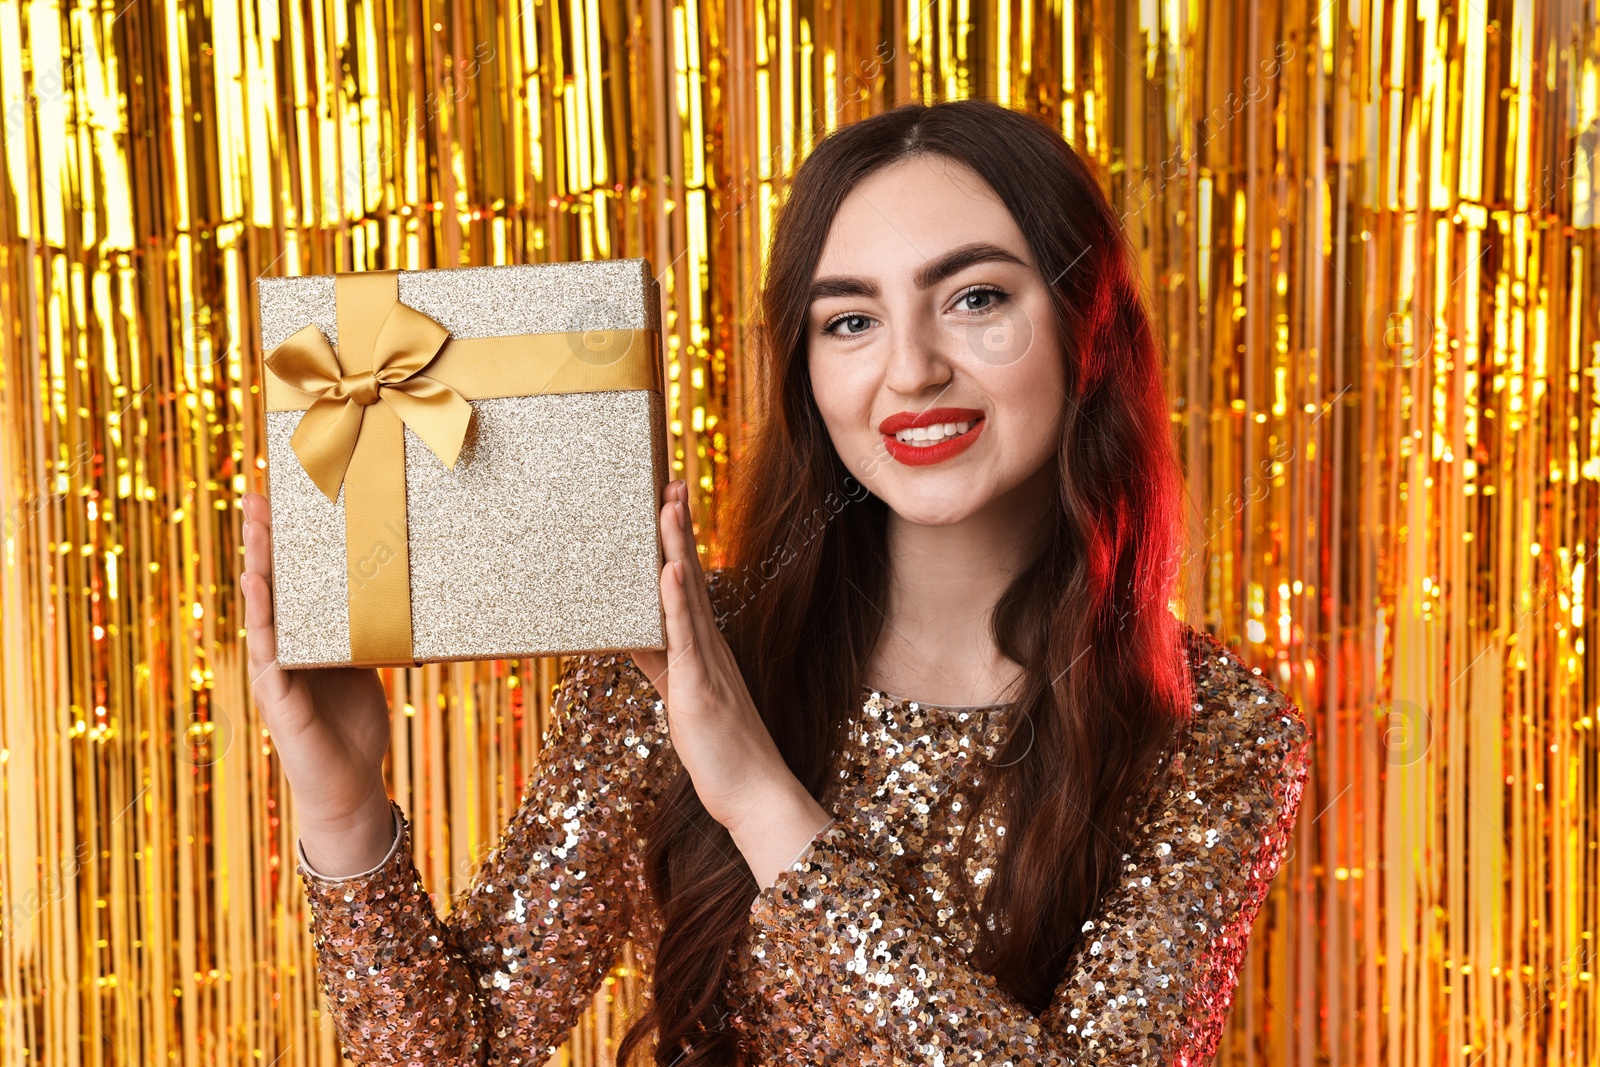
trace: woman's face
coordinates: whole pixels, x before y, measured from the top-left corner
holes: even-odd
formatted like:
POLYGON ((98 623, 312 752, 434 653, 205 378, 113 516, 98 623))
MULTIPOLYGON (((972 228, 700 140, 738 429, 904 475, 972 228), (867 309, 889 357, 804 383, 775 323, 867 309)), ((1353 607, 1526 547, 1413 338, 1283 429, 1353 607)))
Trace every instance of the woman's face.
POLYGON ((833 221, 814 278, 806 328, 810 382, 834 447, 849 470, 904 519, 931 526, 960 522, 1054 464, 1064 410, 1064 367, 1047 282, 1034 266, 1023 234, 1005 206, 976 172, 947 156, 923 155, 878 170, 847 196, 833 221))

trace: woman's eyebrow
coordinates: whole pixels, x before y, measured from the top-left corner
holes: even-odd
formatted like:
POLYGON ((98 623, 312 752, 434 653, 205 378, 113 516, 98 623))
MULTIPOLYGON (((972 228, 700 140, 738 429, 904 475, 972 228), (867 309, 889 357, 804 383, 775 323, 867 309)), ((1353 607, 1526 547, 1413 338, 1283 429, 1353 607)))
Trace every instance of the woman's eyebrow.
MULTIPOLYGON (((913 280, 919 289, 926 289, 970 266, 982 262, 1008 262, 1027 267, 1025 262, 1010 251, 990 243, 974 242, 951 250, 918 268, 913 280)), ((829 276, 816 279, 810 288, 808 301, 834 297, 849 297, 854 296, 876 298, 880 290, 872 280, 854 276, 829 276)))

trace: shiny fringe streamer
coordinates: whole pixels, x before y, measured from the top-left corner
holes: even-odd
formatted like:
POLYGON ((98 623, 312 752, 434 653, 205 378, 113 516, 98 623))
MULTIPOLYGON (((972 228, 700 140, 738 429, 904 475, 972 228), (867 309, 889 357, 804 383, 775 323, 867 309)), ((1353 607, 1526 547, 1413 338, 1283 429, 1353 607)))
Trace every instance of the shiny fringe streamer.
MULTIPOLYGON (((260 275, 646 255, 661 273, 669 333, 672 463, 708 516, 746 429, 751 309, 774 206, 808 146, 837 125, 907 100, 985 96, 1044 116, 1097 164, 1138 249, 1161 330, 1194 509, 1180 604, 1288 689, 1314 722, 1316 765, 1288 863, 1256 928, 1219 1064, 1596 1064, 1597 694, 1587 667, 1600 484, 1600 324, 1596 320, 1596 10, 1567 0, 1231 3, 933 0, 899 3, 547 0, 502 4, 0 0, 0 909, 0 1064, 335 1064, 339 1058, 315 978, 284 790, 241 669, 239 497, 262 483, 251 280, 260 275)), ((397 716, 390 785, 413 818, 420 870, 443 908, 509 819, 534 761, 558 663, 522 660, 387 672, 397 716)), ((607 980, 556 1063, 607 1064, 644 980, 628 956, 607 980)))

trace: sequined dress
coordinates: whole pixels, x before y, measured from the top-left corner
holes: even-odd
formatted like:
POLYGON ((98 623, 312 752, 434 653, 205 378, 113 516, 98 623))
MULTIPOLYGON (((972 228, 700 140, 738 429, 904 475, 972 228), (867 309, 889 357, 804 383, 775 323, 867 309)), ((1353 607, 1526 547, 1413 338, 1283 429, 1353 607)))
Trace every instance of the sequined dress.
MULTIPOLYGON (((1014 707, 944 708, 865 689, 821 804, 836 817, 754 901, 728 992, 750 1062, 771 1065, 1203 1064, 1211 1059, 1230 1005, 1251 926, 1285 852, 1307 774, 1309 731, 1295 704, 1209 635, 1184 628, 1196 689, 1195 711, 1176 752, 1152 779, 1152 802, 1136 829, 1118 884, 1104 896, 1046 1009, 1035 1017, 968 962, 975 922, 952 898, 953 846, 1014 707)), ((441 920, 419 880, 404 812, 393 804, 398 836, 389 856, 372 871, 342 879, 320 877, 300 854, 320 977, 344 1052, 356 1064, 543 1065, 564 1039, 630 935, 647 967, 660 925, 642 875, 637 831, 676 762, 658 694, 624 651, 572 657, 560 680, 541 756, 514 817, 441 920)), ((1005 829, 986 816, 978 827, 968 885, 985 884, 1005 829)))

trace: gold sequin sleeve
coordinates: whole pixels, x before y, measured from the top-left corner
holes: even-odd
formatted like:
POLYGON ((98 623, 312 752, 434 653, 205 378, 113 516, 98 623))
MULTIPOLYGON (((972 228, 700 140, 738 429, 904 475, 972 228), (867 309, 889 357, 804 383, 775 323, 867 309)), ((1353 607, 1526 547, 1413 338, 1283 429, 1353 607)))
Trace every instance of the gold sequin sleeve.
POLYGON ((396 804, 402 835, 386 861, 368 874, 331 880, 298 866, 308 894, 319 974, 345 1056, 357 1064, 544 1064, 566 1037, 630 933, 631 903, 644 892, 632 828, 639 807, 650 802, 644 767, 667 742, 627 693, 644 681, 625 652, 574 656, 561 676, 541 754, 515 815, 442 919, 438 916, 413 863, 408 823, 396 804))
POLYGON ((1307 773, 1309 731, 1299 711, 1261 676, 1203 633, 1189 645, 1197 690, 1195 715, 1138 824, 1117 885, 1103 897, 1050 1003, 1037 1017, 999 988, 992 977, 972 966, 885 871, 880 860, 846 822, 830 826, 752 903, 753 952, 761 965, 798 995, 810 1017, 835 1019, 877 1057, 910 1064, 975 1065, 1205 1063, 1212 1054, 1229 1007, 1252 923, 1285 852, 1307 773))

